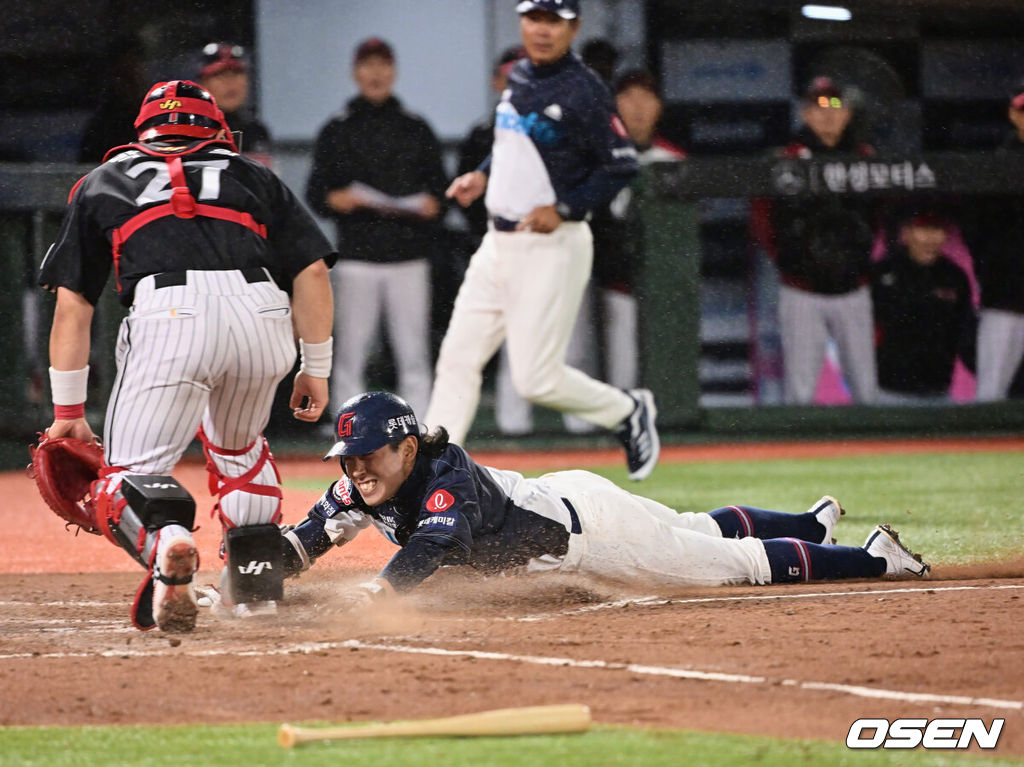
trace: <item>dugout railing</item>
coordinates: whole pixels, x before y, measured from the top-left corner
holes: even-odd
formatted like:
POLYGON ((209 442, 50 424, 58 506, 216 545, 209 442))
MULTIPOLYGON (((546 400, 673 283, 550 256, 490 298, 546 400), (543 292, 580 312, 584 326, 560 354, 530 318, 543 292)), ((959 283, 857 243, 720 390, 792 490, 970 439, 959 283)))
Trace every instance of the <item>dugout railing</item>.
MULTIPOLYGON (((655 391, 659 404, 659 423, 665 431, 679 435, 749 437, 905 432, 930 433, 1016 432, 1024 431, 1024 401, 929 408, 902 408, 871 406, 815 407, 701 407, 698 373, 700 350, 700 271, 701 249, 696 201, 705 198, 776 197, 797 194, 905 195, 921 191, 965 195, 1024 192, 1024 159, 987 152, 967 152, 843 161, 781 160, 748 157, 692 158, 680 163, 659 164, 646 169, 641 184, 641 208, 644 226, 645 263, 639 293, 641 304, 641 365, 645 384, 655 391)), ((0 356, 0 436, 16 442, 26 440, 50 421, 46 349, 53 298, 35 287, 35 272, 56 233, 69 188, 90 166, 0 163, 0 262, 4 288, 0 293, 0 318, 7 335, 0 356)), ((105 292, 94 328, 89 413, 94 427, 102 424, 103 406, 114 376, 114 350, 117 326, 123 311, 110 290, 105 292)), ((490 437, 487 419, 479 419, 475 437, 490 437)))

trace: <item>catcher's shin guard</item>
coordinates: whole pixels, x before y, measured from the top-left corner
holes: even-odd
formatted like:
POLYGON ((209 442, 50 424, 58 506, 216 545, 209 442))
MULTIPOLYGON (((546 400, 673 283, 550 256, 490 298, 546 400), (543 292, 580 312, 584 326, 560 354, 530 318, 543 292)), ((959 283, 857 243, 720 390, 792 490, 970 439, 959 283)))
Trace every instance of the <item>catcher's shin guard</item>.
POLYGON ((239 449, 230 449, 214 445, 201 428, 197 435, 201 441, 206 458, 210 493, 219 497, 212 513, 218 516, 224 529, 228 530, 234 527, 280 522, 282 515, 281 506, 282 492, 280 486, 280 476, 266 438, 261 435, 248 445, 239 449))
POLYGON ((231 528, 225 532, 225 539, 228 595, 231 603, 235 605, 256 602, 276 601, 283 599, 284 560, 280 529, 273 523, 231 528))
POLYGON ((151 534, 165 525, 176 524, 190 530, 194 527, 195 502, 189 492, 172 477, 164 475, 133 474, 117 470, 92 484, 92 495, 95 505, 96 524, 107 539, 123 548, 144 567, 149 567, 155 552, 156 536, 151 534))
POLYGON ((148 571, 136 594, 132 607, 132 622, 138 629, 146 630, 154 627, 171 606, 173 630, 189 630, 194 623, 194 611, 191 615, 192 624, 186 627, 183 613, 190 611, 192 575, 198 567, 198 558, 190 533, 194 525, 195 503, 189 492, 172 477, 164 475, 133 474, 113 469, 106 477, 95 482, 92 489, 97 526, 105 537, 125 550, 148 571), (164 531, 174 534, 169 537, 177 546, 171 554, 160 543, 164 531), (154 590, 157 580, 160 584, 157 607, 154 611, 154 590))

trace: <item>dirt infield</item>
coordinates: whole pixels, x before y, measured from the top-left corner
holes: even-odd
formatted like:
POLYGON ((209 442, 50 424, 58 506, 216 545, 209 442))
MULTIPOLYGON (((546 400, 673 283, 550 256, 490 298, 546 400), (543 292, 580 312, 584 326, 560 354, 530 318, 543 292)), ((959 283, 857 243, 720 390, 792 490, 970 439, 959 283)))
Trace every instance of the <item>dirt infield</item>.
MULTIPOLYGON (((456 568, 445 569, 422 585, 416 606, 402 601, 386 613, 354 620, 328 613, 338 586, 375 572, 393 549, 379 536, 363 535, 352 545, 355 556, 331 558, 335 565, 289 582, 288 599, 276 619, 225 621, 203 614, 195 633, 178 637, 131 629, 126 607, 142 573, 121 551, 92 536, 53 535, 55 522, 23 475, 4 476, 5 528, 26 531, 16 547, 8 534, 0 569, 0 725, 160 723, 389 719, 439 715, 518 705, 580 701, 590 705, 598 722, 764 734, 843 741, 855 718, 956 717, 1006 718, 997 754, 1024 756, 1024 560, 970 568, 937 568, 931 580, 686 590, 668 600, 560 578, 520 579, 470 577, 456 568), (184 662, 197 692, 179 700, 153 691, 184 662)), ((742 446, 731 457, 753 460, 827 454, 946 449, 933 444, 884 442, 868 450, 866 444, 742 446)), ((204 517, 198 536, 203 559, 201 579, 214 580, 217 525, 204 517)), ((666 460, 722 460, 731 456, 724 446, 667 449, 666 460)), ((552 456, 479 455, 487 463, 522 469, 552 465, 552 456)), ((281 465, 285 478, 330 478, 334 467, 310 461, 281 465)), ((554 462, 579 467, 620 461, 617 452, 559 455, 554 462)), ((1024 450, 1019 440, 948 443, 949 450, 1024 450)), ((299 518, 319 493, 288 490, 286 520, 299 518)), ((198 499, 207 497, 201 465, 188 465, 177 473, 198 499)))

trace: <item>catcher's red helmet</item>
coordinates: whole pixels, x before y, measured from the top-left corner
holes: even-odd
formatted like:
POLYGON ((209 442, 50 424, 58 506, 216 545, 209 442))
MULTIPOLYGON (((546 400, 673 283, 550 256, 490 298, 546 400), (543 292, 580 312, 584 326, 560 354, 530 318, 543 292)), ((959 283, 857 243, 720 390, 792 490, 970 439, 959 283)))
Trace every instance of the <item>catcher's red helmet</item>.
POLYGON ((214 139, 223 128, 228 143, 234 143, 223 114, 212 95, 194 82, 185 79, 158 83, 150 89, 144 99, 134 124, 140 142, 169 137, 214 139))

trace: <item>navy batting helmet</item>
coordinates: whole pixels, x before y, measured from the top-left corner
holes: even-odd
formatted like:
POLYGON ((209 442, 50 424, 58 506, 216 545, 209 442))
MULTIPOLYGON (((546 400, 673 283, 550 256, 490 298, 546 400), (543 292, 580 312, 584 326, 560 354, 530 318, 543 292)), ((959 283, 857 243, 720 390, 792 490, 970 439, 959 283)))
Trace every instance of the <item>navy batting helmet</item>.
POLYGON ((340 406, 336 424, 336 443, 324 457, 324 461, 334 456, 367 455, 385 445, 398 442, 408 436, 418 436, 420 432, 418 421, 411 407, 401 398, 389 392, 375 391, 354 396, 340 406))

